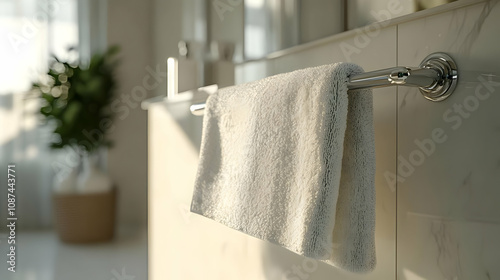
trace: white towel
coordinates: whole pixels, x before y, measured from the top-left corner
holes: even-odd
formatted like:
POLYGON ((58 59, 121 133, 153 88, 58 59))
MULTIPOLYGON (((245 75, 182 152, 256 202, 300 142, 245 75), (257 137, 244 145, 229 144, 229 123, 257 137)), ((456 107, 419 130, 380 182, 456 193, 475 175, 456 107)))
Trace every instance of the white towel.
POLYGON ((258 81, 223 89, 209 97, 205 111, 200 159, 192 202, 191 211, 197 213, 252 236, 277 244, 300 255, 317 259, 347 270, 357 272, 371 271, 375 265, 374 229, 375 225, 375 153, 371 90, 362 90, 347 92, 347 83, 349 75, 363 72, 359 66, 347 63, 337 63, 274 76, 258 81))

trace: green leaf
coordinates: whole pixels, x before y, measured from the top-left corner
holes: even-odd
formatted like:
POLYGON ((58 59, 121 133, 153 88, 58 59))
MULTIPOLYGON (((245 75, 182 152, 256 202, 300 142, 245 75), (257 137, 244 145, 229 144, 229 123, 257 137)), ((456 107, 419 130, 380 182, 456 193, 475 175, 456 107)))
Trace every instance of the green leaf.
POLYGON ((68 105, 62 117, 63 123, 64 125, 69 126, 73 126, 82 108, 82 106, 80 102, 76 101, 73 102, 68 104, 68 105))

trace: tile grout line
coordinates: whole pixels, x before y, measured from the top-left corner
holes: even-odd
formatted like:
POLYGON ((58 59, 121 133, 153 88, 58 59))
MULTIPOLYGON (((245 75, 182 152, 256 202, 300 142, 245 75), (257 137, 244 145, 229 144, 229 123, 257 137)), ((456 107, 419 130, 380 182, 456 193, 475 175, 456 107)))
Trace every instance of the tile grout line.
MULTIPOLYGON (((395 280, 397 280, 398 276, 398 183, 396 179, 395 186, 395 200, 396 198, 395 205, 395 280)), ((400 87, 396 86, 396 102, 395 107, 396 113, 395 111, 396 117, 396 125, 395 129, 396 135, 395 134, 396 139, 396 143, 395 152, 396 150, 395 160, 396 178, 398 175, 398 161, 397 163, 398 155, 398 132, 399 116, 398 112, 399 92, 399 88, 400 87)), ((396 66, 399 65, 398 57, 399 55, 399 51, 398 47, 399 43, 399 23, 396 27, 396 66)))

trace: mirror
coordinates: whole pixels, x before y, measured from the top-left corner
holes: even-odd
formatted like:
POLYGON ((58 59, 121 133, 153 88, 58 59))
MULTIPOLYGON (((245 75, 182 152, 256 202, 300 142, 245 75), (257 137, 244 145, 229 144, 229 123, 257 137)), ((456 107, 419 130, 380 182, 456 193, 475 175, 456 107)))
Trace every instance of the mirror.
POLYGON ((347 30, 353 29, 377 22, 395 18, 448 3, 456 1, 457 0, 378 0, 351 0, 349 1, 345 1, 347 8, 346 7, 347 15, 347 30))
POLYGON ((357 28, 373 23, 390 19, 453 2, 458 0, 332 0, 244 0, 244 60, 261 59, 270 53, 288 48, 297 45, 306 43, 345 31, 357 28))

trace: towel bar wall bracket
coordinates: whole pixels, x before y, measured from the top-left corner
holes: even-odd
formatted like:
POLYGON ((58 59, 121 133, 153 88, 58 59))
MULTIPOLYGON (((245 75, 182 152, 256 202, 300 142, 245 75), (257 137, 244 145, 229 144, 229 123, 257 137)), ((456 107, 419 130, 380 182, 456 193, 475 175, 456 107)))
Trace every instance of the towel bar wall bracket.
POLYGON ((424 87, 420 87, 420 91, 425 98, 432 101, 440 101, 444 100, 450 96, 454 91, 456 87, 458 80, 458 73, 457 66, 454 60, 448 55, 444 53, 435 53, 426 57, 422 62, 419 67, 424 68, 433 69, 439 72, 439 77, 436 83, 433 87, 428 88, 424 87))
MULTIPOLYGON (((452 94, 456 87, 458 80, 458 72, 456 64, 452 58, 445 53, 437 53, 431 54, 425 58, 418 67, 396 67, 380 70, 368 72, 352 76, 349 80, 347 86, 349 90, 368 88, 386 87, 395 85, 406 86, 419 87, 421 94, 427 99, 435 102, 444 100, 452 94)), ((200 116, 204 113, 205 103, 191 105, 190 109, 192 114, 200 116)))

